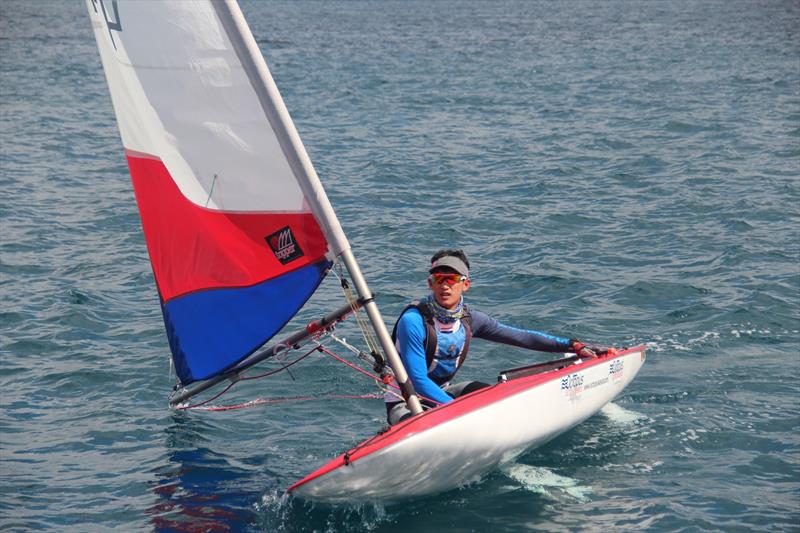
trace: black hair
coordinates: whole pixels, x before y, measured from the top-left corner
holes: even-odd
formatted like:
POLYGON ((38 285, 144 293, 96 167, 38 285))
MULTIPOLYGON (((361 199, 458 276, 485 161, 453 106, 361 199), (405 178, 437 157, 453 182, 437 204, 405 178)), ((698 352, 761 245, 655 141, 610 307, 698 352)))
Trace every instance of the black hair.
POLYGON ((447 256, 451 256, 455 257, 459 259, 469 268, 471 268, 469 262, 463 250, 459 249, 443 249, 436 252, 431 258, 431 264, 443 257, 447 256))

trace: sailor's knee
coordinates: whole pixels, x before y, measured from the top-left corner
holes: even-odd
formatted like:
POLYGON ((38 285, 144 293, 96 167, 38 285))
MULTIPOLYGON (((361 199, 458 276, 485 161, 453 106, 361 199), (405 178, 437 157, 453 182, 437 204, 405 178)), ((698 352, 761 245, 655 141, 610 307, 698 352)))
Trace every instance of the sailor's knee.
POLYGON ((446 392, 453 397, 457 398, 483 388, 489 387, 489 384, 478 381, 472 381, 468 382, 463 382, 447 387, 446 392))
POLYGON ((394 425, 410 417, 411 413, 410 411, 404 403, 399 403, 394 406, 388 411, 387 418, 389 425, 394 425))

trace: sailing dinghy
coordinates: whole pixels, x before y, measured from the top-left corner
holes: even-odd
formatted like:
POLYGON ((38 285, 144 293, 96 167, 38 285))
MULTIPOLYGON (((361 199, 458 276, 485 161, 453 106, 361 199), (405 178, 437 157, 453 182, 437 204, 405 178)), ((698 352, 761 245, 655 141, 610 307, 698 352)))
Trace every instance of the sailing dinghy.
POLYGON ((319 341, 349 314, 367 326, 366 336, 374 366, 385 382, 392 376, 399 393, 415 416, 362 443, 290 487, 289 491, 306 499, 343 503, 364 498, 393 499, 443 491, 474 479, 525 450, 546 442, 597 412, 632 381, 646 357, 642 347, 587 361, 573 357, 502 373, 497 384, 424 412, 390 337, 377 306, 256 43, 235 0, 86 0, 122 139, 157 288, 178 384, 170 402, 173 407, 186 407, 187 400, 216 385, 237 382, 251 366, 311 343, 313 349, 324 349, 319 341), (356 291, 346 304, 271 345, 267 345, 297 313, 335 264, 344 266, 356 291))
POLYGON ((392 500, 436 493, 479 479, 481 475, 513 459, 526 450, 542 445, 596 413, 632 381, 645 360, 644 348, 640 347, 620 352, 616 355, 582 361, 575 357, 502 372, 496 385, 469 394, 393 426, 386 432, 367 440, 290 487, 289 491, 304 498, 329 503, 343 503, 354 499, 392 500))

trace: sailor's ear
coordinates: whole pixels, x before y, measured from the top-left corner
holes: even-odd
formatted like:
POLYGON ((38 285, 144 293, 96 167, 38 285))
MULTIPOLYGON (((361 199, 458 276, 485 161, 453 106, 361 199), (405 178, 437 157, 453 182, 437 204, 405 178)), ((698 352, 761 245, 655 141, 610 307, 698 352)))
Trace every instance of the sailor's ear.
POLYGON ((463 292, 464 292, 468 291, 471 285, 471 279, 467 278, 463 283, 463 292))

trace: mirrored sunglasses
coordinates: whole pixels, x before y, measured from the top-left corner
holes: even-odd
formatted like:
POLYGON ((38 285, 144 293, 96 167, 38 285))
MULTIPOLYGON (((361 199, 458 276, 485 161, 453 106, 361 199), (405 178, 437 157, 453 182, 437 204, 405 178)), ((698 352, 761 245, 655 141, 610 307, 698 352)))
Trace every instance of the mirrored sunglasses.
POLYGON ((467 277, 459 274, 445 273, 434 273, 429 276, 429 279, 435 284, 441 284, 445 283, 448 285, 452 286, 463 281, 467 280, 467 277))

